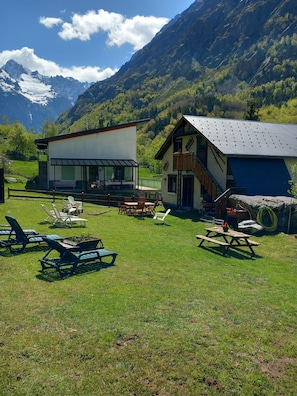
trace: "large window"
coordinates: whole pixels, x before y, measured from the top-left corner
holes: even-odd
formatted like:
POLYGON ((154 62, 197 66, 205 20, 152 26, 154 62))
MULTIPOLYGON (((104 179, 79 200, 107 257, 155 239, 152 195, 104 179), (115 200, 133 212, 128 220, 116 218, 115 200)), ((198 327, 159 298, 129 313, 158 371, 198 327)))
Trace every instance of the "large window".
POLYGON ((176 186, 177 176, 175 175, 168 175, 168 192, 175 193, 176 193, 176 186))
POLYGON ((62 180, 75 180, 75 167, 73 166, 62 166, 61 169, 61 176, 62 180))

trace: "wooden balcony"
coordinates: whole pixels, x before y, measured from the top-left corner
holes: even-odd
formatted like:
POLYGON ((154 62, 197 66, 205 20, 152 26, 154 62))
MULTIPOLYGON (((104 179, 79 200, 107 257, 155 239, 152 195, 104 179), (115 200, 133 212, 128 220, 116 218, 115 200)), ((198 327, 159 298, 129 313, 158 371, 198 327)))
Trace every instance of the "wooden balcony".
POLYGON ((192 171, 206 190, 213 200, 215 200, 217 193, 217 187, 219 187, 211 176, 207 169, 203 166, 201 162, 198 161, 193 153, 186 152, 184 153, 173 153, 173 170, 180 171, 192 171))

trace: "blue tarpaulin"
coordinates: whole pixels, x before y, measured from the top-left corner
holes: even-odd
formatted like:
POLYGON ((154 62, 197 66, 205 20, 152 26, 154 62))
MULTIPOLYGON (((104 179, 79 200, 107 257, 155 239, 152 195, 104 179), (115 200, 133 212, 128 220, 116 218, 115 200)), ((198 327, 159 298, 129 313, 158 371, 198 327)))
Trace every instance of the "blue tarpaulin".
POLYGON ((246 195, 256 195, 279 196, 290 196, 288 190, 290 187, 288 182, 291 178, 285 163, 282 159, 246 158, 229 158, 229 162, 237 187, 244 189, 246 195))

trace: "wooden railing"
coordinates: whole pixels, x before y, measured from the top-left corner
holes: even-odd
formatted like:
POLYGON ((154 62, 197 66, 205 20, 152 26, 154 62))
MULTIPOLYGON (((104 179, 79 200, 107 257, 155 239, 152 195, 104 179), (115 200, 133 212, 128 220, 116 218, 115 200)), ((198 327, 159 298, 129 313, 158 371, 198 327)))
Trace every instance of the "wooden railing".
MULTIPOLYGON (((8 199, 13 198, 37 199, 41 200, 49 200, 53 202, 63 199, 69 195, 73 196, 75 199, 86 203, 87 202, 101 205, 110 207, 111 206, 117 206, 119 202, 123 201, 124 197, 121 195, 101 194, 92 193, 92 194, 81 192, 82 193, 77 193, 70 191, 66 192, 53 190, 27 190, 15 189, 8 187, 8 199)), ((150 200, 155 200, 158 195, 159 198, 159 193, 154 190, 147 190, 145 191, 139 191, 138 194, 134 193, 125 193, 125 196, 131 197, 131 200, 137 200, 139 194, 145 196, 150 200)))
POLYGON ((187 153, 173 153, 173 169, 180 171, 192 171, 197 178, 211 197, 213 201, 217 198, 218 191, 221 192, 221 188, 215 181, 211 174, 195 156, 193 153, 185 152, 187 153))

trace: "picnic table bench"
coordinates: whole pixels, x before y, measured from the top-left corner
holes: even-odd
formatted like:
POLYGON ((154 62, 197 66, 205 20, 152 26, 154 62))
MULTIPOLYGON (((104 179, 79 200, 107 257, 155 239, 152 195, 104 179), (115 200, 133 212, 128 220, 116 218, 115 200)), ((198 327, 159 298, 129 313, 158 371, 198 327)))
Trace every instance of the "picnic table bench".
POLYGON ((258 242, 250 239, 250 235, 237 231, 232 230, 224 231, 223 227, 219 226, 214 227, 206 228, 206 235, 199 235, 201 234, 196 235, 196 238, 201 240, 199 246, 202 246, 205 241, 220 245, 220 246, 224 247, 224 256, 230 248, 235 248, 248 247, 250 251, 252 256, 256 256, 253 247, 261 245, 258 242), (224 240, 217 239, 221 237, 224 240))
POLYGON ((227 242, 212 238, 213 237, 209 237, 204 235, 196 235, 197 240, 198 239, 200 239, 202 240, 199 245, 200 247, 202 244, 204 239, 206 241, 215 243, 222 246, 229 246, 231 245, 227 242))

